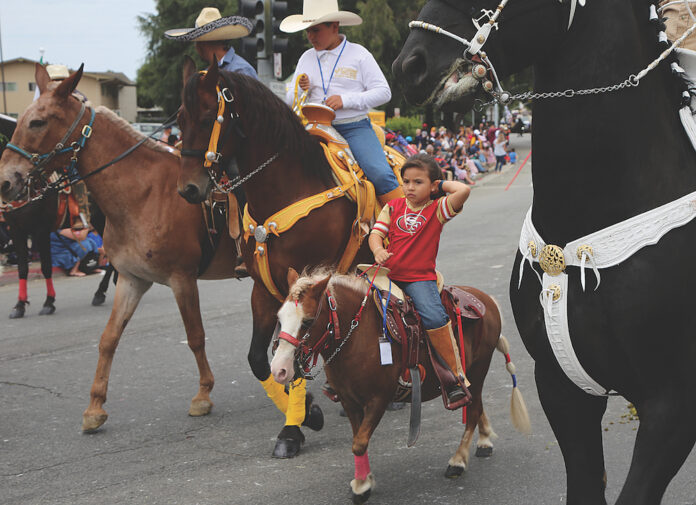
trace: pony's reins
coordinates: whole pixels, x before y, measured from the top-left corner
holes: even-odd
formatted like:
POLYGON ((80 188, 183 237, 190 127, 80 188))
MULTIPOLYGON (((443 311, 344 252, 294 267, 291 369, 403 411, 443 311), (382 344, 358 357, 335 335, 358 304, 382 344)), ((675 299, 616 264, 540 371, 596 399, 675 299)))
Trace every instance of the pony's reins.
MULTIPOLYGON (((504 106, 514 100, 533 100, 553 98, 571 98, 577 96, 607 93, 631 87, 637 87, 642 79, 670 55, 690 35, 696 30, 696 17, 691 10, 687 0, 683 1, 693 21, 692 26, 676 40, 645 68, 636 74, 631 74, 622 82, 612 85, 578 90, 568 89, 563 91, 535 93, 531 91, 513 95, 503 89, 494 66, 486 54, 482 49, 489 37, 493 28, 499 29, 497 21, 502 11, 506 6, 509 0, 502 0, 495 11, 483 9, 480 18, 472 18, 473 25, 478 29, 471 42, 436 25, 421 21, 412 21, 408 24, 411 29, 418 28, 433 32, 453 39, 465 46, 464 58, 472 63, 472 76, 481 82, 484 90, 493 96, 493 101, 486 102, 477 101, 476 109, 480 111, 485 107, 497 102, 504 106), (489 18, 483 25, 479 25, 479 20, 489 18), (487 78, 490 73, 495 83, 487 78), (480 59, 480 64, 474 58, 480 59)), ((568 29, 572 26, 578 2, 582 8, 586 5, 586 0, 570 0, 570 9, 568 29)), ((657 9, 651 4, 650 20, 655 21, 659 20, 657 9)), ((661 31, 661 40, 667 41, 666 35, 661 31)), ((562 3, 569 0, 557 0, 562 3)), ((677 71, 682 69, 676 68, 672 68, 677 71)), ((684 96, 684 100, 691 99, 684 96)))

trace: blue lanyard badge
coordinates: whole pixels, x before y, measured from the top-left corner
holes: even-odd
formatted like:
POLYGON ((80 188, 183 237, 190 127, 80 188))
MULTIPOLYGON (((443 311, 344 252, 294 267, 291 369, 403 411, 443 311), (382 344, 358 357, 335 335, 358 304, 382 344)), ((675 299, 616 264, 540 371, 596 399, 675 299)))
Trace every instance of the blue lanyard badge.
POLYGON ((332 80, 339 61, 346 46, 347 42, 347 38, 346 38, 332 70, 328 83, 325 84, 322 67, 318 55, 317 56, 317 60, 319 67, 321 77, 322 81, 322 88, 324 93, 324 97, 322 103, 325 103, 330 85, 332 80))

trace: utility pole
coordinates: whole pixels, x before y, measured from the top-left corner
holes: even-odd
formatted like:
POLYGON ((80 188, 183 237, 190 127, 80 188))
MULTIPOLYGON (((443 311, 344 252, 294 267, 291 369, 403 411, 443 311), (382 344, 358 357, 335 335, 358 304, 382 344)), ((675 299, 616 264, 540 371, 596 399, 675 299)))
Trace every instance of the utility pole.
POLYGON ((3 112, 6 116, 8 114, 7 110, 6 97, 6 85, 4 71, 4 60, 2 50, 2 46, 1 23, 1 19, 0 21, 0 73, 1 73, 0 77, 2 81, 3 101, 3 112))

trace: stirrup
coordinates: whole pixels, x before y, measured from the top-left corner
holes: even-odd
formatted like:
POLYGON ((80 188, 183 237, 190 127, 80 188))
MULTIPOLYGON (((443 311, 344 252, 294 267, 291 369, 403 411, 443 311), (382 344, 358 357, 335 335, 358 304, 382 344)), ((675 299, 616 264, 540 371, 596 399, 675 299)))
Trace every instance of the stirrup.
POLYGON ((472 403, 472 396, 467 387, 460 383, 457 388, 454 389, 445 393, 443 391, 443 400, 445 400, 445 408, 449 410, 455 410, 467 406, 472 403))
POLYGON ((322 387, 322 393, 333 402, 339 402, 339 398, 337 393, 333 389, 327 381, 322 387))

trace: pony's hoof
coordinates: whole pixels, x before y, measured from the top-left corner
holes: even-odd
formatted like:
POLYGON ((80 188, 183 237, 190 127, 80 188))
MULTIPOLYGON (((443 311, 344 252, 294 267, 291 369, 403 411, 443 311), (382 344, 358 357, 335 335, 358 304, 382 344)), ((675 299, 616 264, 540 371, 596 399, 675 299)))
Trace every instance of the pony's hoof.
POLYGON ((54 300, 47 299, 38 315, 51 315, 55 313, 56 309, 55 305, 53 304, 54 300))
POLYGON ((352 502, 357 505, 362 504, 367 502, 371 494, 371 489, 370 489, 365 492, 361 494, 352 493, 352 502))
POLYGON ((213 407, 213 403, 210 401, 201 400, 203 401, 192 401, 189 411, 189 416, 197 417, 200 416, 208 415, 213 407))
POLYGON ((350 484, 352 492, 352 500, 354 504, 361 504, 367 502, 372 492, 376 485, 376 480, 371 472, 365 480, 360 481, 356 479, 353 479, 350 484))
POLYGON ((92 306, 99 306, 105 303, 106 298, 106 294, 100 291, 96 291, 94 295, 92 302, 91 301, 92 306))
POLYGON ((445 473, 445 477, 450 479, 454 479, 459 477, 464 473, 465 469, 464 467, 458 466, 448 465, 448 466, 445 473))
POLYGON ((293 458, 298 455, 305 440, 305 438, 298 426, 285 426, 279 435, 272 455, 274 458, 285 459, 293 458))
POLYGON ((108 418, 108 414, 104 413, 103 414, 91 415, 83 415, 83 419, 82 428, 83 433, 90 433, 94 432, 104 424, 108 418))
POLYGON ((306 393, 306 410, 305 419, 301 425, 307 427, 314 431, 320 431, 324 425, 324 418, 323 413, 320 407, 313 403, 313 395, 310 393, 306 393))
POLYGON ((475 457, 488 457, 492 456, 493 452, 493 447, 477 447, 475 455, 477 456, 475 457))

